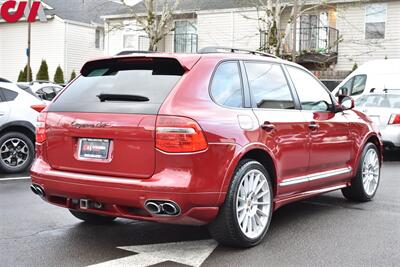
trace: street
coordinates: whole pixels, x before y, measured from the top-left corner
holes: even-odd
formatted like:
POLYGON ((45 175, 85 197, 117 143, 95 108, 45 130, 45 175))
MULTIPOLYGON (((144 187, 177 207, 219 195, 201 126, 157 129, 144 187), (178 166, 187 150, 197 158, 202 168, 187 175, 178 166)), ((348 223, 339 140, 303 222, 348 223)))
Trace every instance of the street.
MULTIPOLYGON (((245 250, 235 249, 219 246, 213 251, 214 247, 210 248, 209 255, 202 266, 400 266, 400 177, 400 157, 393 154, 387 157, 382 170, 381 183, 376 196, 372 202, 360 204, 347 202, 338 191, 282 207, 274 214, 270 230, 263 242, 259 246, 245 250)), ((167 225, 119 219, 111 225, 87 225, 77 220, 66 210, 46 203, 32 193, 29 188, 30 180, 2 180, 0 184, 0 208, 1 214, 0 237, 0 250, 1 266, 84 266, 105 263, 101 266, 118 266, 118 259, 135 255, 137 253, 117 247, 122 247, 188 241, 196 248, 196 244, 211 239, 205 227, 194 227, 167 225)), ((161 263, 151 257, 147 257, 148 266, 157 262, 156 266, 183 266, 179 263, 169 261, 161 263)), ((139 258, 132 257, 126 260, 123 266, 146 266, 139 258)), ((29 176, 27 173, 13 177, 29 176)), ((153 251, 150 255, 156 255, 157 251, 153 251)))

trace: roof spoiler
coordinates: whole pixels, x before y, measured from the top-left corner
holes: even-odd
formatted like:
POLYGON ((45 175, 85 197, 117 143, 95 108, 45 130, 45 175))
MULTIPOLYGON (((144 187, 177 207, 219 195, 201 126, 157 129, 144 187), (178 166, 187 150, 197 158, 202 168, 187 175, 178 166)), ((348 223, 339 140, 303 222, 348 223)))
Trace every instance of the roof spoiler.
POLYGON ((95 60, 89 61, 85 63, 81 70, 81 75, 86 76, 94 69, 98 68, 113 67, 117 67, 121 62, 129 64, 130 63, 134 64, 140 62, 150 62, 154 61, 161 65, 167 62, 171 63, 175 62, 181 66, 185 72, 190 71, 199 60, 200 60, 201 56, 189 55, 181 55, 177 56, 171 55, 153 55, 140 55, 120 56, 104 58, 95 60))

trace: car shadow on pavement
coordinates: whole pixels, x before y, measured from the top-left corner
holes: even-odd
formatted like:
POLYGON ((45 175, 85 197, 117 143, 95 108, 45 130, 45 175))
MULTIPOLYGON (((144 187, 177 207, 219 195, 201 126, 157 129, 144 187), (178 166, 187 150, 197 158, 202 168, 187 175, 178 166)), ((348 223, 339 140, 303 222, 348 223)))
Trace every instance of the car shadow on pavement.
MULTIPOLYGON (((65 246, 72 247, 78 251, 87 251, 87 248, 91 248, 91 253, 96 253, 96 262, 103 262, 127 256, 133 255, 133 253, 119 249, 117 247, 141 245, 188 241, 211 239, 206 226, 183 226, 134 221, 120 219, 109 225, 90 225, 83 223, 78 223, 67 231, 68 240, 65 240, 68 244, 59 243, 60 249, 65 246)), ((280 235, 284 234, 288 231, 292 231, 294 227, 304 225, 304 220, 309 221, 318 220, 323 217, 332 212, 336 212, 344 208, 357 209, 363 208, 356 208, 349 202, 340 197, 322 195, 308 200, 290 204, 279 209, 274 214, 269 232, 267 237, 263 242, 273 243, 275 239, 280 239, 280 235)), ((220 246, 217 250, 223 252, 227 252, 242 251, 242 249, 229 248, 220 246)))
POLYGON ((400 150, 387 150, 385 151, 384 152, 384 160, 385 162, 389 162, 400 161, 400 150))

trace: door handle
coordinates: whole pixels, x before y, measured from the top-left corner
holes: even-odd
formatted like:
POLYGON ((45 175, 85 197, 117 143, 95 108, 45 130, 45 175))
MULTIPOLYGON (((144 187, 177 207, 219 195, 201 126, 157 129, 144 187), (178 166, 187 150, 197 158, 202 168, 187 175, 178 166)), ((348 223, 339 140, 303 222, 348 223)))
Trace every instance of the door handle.
POLYGON ((314 130, 318 130, 320 127, 318 123, 314 122, 310 122, 309 127, 308 125, 309 129, 314 130))
POLYGON ((264 122, 261 126, 262 129, 268 131, 272 131, 276 129, 276 126, 273 124, 269 122, 264 122))

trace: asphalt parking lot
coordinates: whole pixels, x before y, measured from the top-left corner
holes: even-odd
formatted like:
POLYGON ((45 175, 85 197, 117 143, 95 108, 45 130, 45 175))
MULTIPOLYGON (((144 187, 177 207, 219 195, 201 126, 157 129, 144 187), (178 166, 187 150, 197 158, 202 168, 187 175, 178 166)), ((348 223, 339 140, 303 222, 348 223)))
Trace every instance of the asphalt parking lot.
MULTIPOLYGON (((120 219, 110 225, 89 226, 77 220, 66 210, 47 204, 30 192, 30 180, 3 180, 11 176, 0 175, 0 266, 86 266, 90 265, 107 266, 181 266, 187 264, 195 266, 204 261, 203 266, 400 266, 400 155, 393 153, 387 155, 382 172, 381 184, 376 197, 372 202, 360 204, 348 202, 342 197, 340 192, 335 192, 283 207, 274 214, 270 230, 265 240, 258 247, 242 250, 218 246, 212 241, 205 227, 178 226, 125 220, 120 219)), ((12 177, 24 177, 28 174, 20 174, 12 177)))

